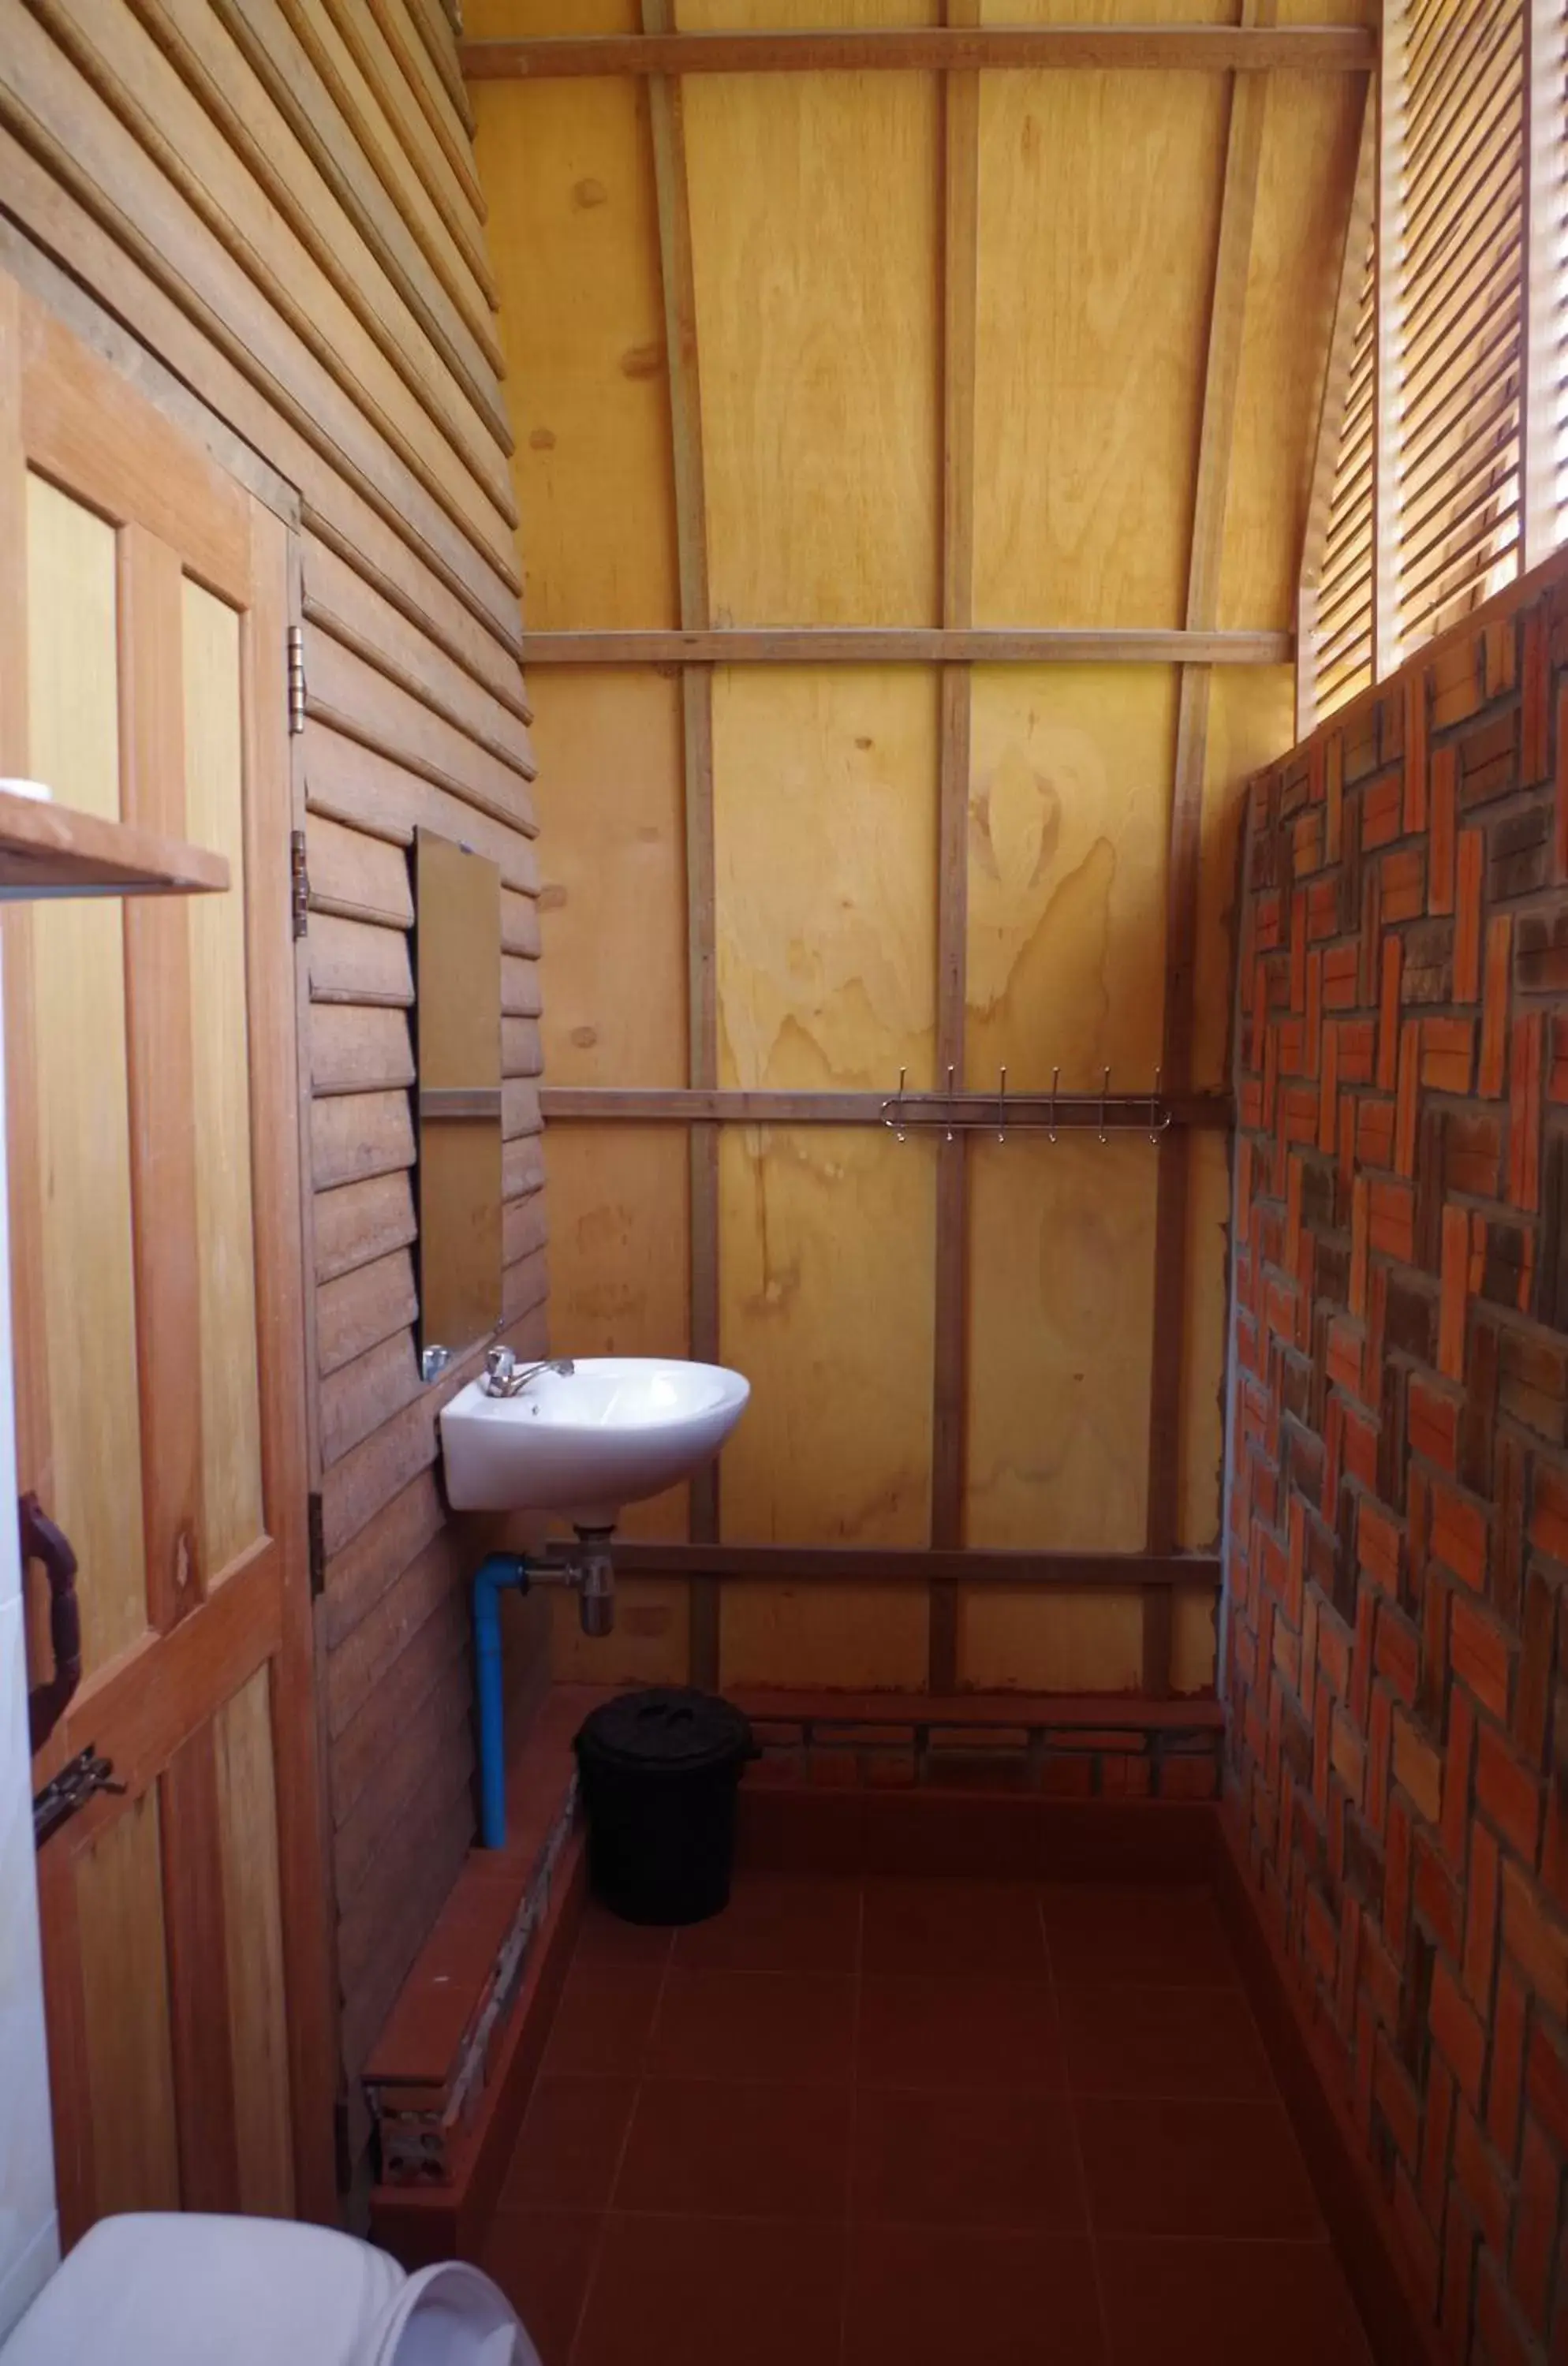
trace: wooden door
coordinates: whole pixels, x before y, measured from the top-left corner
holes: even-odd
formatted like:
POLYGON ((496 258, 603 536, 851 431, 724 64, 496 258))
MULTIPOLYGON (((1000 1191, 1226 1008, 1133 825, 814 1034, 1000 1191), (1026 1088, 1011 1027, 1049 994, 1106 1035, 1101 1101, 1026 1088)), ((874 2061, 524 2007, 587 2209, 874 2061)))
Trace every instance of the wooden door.
MULTIPOLYGON (((75 1546, 84 1639, 81 1689, 33 1763, 36 1787, 88 1742, 111 1760, 125 1794, 96 1798, 39 1849, 39 1865, 61 2214, 67 2241, 109 2210, 177 2207, 332 2214, 332 2052, 313 1750, 286 677, 289 530, 175 424, 12 283, 0 277, 0 772, 45 781, 62 802, 220 850, 231 863, 231 891, 197 898, 42 903, 6 913, 4 972, 20 1477, 75 1546)), ((29 1680, 47 1674, 45 1619, 31 1600, 29 1680)))

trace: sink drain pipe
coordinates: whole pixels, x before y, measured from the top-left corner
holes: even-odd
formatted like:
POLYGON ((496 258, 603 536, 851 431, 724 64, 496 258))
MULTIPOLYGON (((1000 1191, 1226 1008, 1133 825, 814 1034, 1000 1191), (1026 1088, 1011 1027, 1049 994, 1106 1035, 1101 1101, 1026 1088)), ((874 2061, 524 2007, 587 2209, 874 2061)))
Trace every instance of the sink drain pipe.
POLYGON ((505 1588, 527 1592, 531 1575, 527 1560, 516 1554, 492 1553, 481 1564, 473 1580, 472 1594, 479 1721, 481 1845, 491 1850, 504 1846, 506 1831, 504 1726, 500 1594, 505 1588))
POLYGON ((565 1560, 530 1561, 518 1554, 493 1552, 479 1566, 471 1583, 478 1705, 481 1844, 487 1848, 502 1848, 506 1835, 505 1763, 500 1594, 510 1588, 526 1594, 533 1583, 566 1584, 577 1592, 582 1632, 597 1639, 612 1632, 615 1611, 610 1528, 578 1527, 576 1544, 565 1560))

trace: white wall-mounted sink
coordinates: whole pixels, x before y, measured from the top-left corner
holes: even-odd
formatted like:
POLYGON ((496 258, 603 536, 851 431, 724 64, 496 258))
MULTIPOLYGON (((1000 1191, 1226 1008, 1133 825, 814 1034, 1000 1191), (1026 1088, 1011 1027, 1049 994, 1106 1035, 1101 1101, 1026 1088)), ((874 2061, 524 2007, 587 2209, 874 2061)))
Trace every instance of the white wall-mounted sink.
POLYGON ((489 1395, 479 1380, 459 1391, 439 1415, 448 1498, 454 1509, 539 1511, 559 1514, 583 1528, 612 1527, 622 1504, 658 1493, 685 1477, 713 1456, 734 1426, 749 1398, 750 1385, 741 1375, 720 1366, 670 1359, 606 1358, 577 1360, 569 1372, 542 1369, 516 1396, 489 1395))

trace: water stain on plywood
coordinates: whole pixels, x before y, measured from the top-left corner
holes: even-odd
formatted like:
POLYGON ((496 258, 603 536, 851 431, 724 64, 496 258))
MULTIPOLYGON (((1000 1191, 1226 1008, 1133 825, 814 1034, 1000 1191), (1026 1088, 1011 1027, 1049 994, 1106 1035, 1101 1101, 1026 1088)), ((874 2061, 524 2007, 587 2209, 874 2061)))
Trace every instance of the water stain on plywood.
POLYGON ((971 1083, 984 1087, 1005 1063, 1010 1087, 1048 1086, 1058 1065, 1065 1090, 1097 1086, 1105 1065, 1122 1087, 1148 1081, 1159 1054, 1163 989, 1165 843, 1175 727, 1175 670, 1168 668, 1119 668, 1113 693, 1104 668, 976 669, 975 680, 970 802, 966 1053, 971 1083))
POLYGON ((1142 1599, 1136 1590, 1049 1591, 989 1586, 964 1590, 960 1597, 959 1664, 962 1684, 973 1689, 1061 1693, 1086 1692, 1110 1694, 1135 1692, 1142 1683, 1142 1599))
POLYGON ((722 1610, 720 1678, 726 1687, 751 1684, 919 1692, 926 1684, 929 1650, 928 1598, 923 1587, 809 1583, 793 1585, 786 1579, 738 1585, 728 1590, 722 1610))
POLYGON ((752 1087, 894 1087, 899 1065, 909 1067, 911 1083, 930 1081, 934 1020, 937 687, 929 671, 858 669, 725 670, 716 673, 714 701, 715 815, 721 1082, 752 1087))
POLYGON ((1114 1137, 1102 1147, 1091 1134, 976 1142, 971 1151, 969 1453, 965 1538, 973 1546, 1136 1550, 1144 1542, 1154 1269, 1155 1154, 1140 1135, 1114 1137))
POLYGON ((721 1356, 752 1380, 752 1403, 725 1450, 721 1479, 722 1527, 726 1541, 923 1543, 929 1516, 934 1165, 928 1144, 897 1144, 880 1131, 735 1129, 720 1137, 721 1356))

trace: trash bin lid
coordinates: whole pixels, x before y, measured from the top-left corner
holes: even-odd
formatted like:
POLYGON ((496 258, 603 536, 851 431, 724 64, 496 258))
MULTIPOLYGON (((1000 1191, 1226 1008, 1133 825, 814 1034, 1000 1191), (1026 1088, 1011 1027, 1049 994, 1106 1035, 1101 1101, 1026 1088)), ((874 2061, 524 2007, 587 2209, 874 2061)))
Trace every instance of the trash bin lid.
POLYGON ((656 1687, 616 1696, 590 1713, 575 1739, 579 1758, 622 1769, 688 1773, 750 1757, 754 1752, 750 1722, 739 1709, 721 1697, 689 1687, 656 1687))

